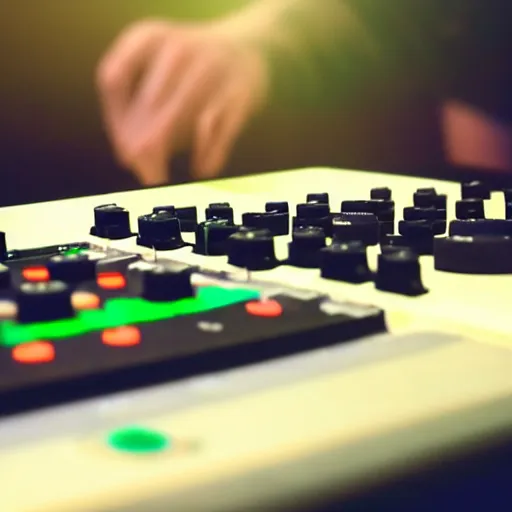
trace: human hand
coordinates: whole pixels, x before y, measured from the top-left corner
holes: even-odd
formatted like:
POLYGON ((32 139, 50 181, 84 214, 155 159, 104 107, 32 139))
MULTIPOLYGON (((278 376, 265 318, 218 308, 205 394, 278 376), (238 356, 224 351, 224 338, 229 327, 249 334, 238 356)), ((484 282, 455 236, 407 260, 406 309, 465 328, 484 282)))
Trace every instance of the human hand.
POLYGON ((268 70, 262 53, 229 30, 225 24, 175 24, 165 20, 137 22, 122 33, 100 63, 97 73, 97 82, 107 131, 117 157, 121 164, 134 172, 144 185, 158 185, 168 182, 168 163, 175 154, 184 149, 193 149, 193 172, 196 178, 210 178, 218 175, 225 164, 239 135, 251 117, 266 99, 268 86, 268 70))

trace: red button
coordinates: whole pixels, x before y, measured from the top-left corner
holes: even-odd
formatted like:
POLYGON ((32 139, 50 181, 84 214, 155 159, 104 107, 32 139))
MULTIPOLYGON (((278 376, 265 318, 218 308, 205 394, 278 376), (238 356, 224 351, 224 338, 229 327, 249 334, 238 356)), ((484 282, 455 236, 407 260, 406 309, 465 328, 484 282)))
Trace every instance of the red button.
POLYGON ((34 364, 49 363, 55 359, 55 350, 52 344, 47 342, 40 341, 38 342, 33 342, 20 345, 17 346, 12 349, 12 356, 15 361, 22 364, 34 364))
POLYGON ((250 302, 245 305, 246 310, 250 315, 269 318, 273 317, 277 317, 281 316, 283 312, 283 308, 277 301, 273 300, 262 300, 250 302))
POLYGON ((103 344, 114 347, 131 347, 140 344, 141 340, 141 334, 138 328, 131 326, 127 326, 110 329, 106 329, 102 334, 102 340, 103 344))
POLYGON ((105 272, 97 274, 97 283, 100 288, 108 290, 117 290, 122 289, 126 286, 126 282, 125 278, 121 273, 117 272, 105 272))
POLYGON ((32 267, 27 267, 22 270, 22 274, 23 278, 27 281, 34 282, 46 282, 50 280, 50 276, 49 272, 47 268, 43 266, 34 266, 32 267))

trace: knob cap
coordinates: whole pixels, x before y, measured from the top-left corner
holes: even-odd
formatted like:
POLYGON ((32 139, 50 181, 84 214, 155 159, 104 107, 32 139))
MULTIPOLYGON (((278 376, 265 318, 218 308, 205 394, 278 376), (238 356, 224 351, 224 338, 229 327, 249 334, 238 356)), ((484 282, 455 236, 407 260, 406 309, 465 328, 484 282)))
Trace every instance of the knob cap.
POLYGON ((413 198, 413 203, 415 207, 422 208, 430 208, 441 209, 446 210, 447 206, 447 196, 444 194, 438 194, 435 188, 420 188, 414 193, 413 198))
POLYGON ((418 255, 409 250, 406 249, 399 251, 383 253, 378 256, 378 269, 375 278, 375 287, 380 290, 408 296, 416 296, 424 294, 428 291, 423 285, 421 277, 421 270, 418 255))
POLYGON ((295 229, 292 234, 292 240, 288 245, 288 264, 294 266, 302 268, 317 268, 320 264, 320 250, 326 246, 326 237, 323 229, 318 227, 305 227, 295 229))
POLYGON ((18 310, 18 322, 25 323, 42 322, 68 318, 73 317, 75 313, 71 301, 71 290, 68 285, 60 281, 51 281, 43 283, 22 283, 16 295, 18 310))
POLYGON ((130 225, 129 212, 124 208, 113 203, 111 204, 101 205, 94 208, 94 226, 90 229, 90 234, 102 238, 115 240, 128 238, 132 236, 130 225))
POLYGON ((267 202, 265 205, 265 212, 270 212, 289 213, 289 206, 287 202, 282 201, 276 202, 277 201, 273 201, 271 202, 267 202))
POLYGON ((395 203, 391 200, 376 200, 372 199, 370 200, 347 200, 342 202, 341 207, 341 212, 344 213, 348 212, 363 213, 371 213, 377 216, 378 220, 382 222, 393 222, 395 219, 395 203))
POLYGON ((149 301, 160 302, 169 302, 191 297, 195 297, 195 289, 192 284, 191 278, 193 273, 196 268, 176 263, 167 263, 164 265, 145 266, 133 265, 128 272, 128 281, 131 291, 149 301))
POLYGON ((139 233, 137 239, 138 245, 162 251, 178 249, 185 245, 181 235, 181 231, 180 222, 178 218, 169 213, 164 211, 141 216, 138 219, 138 227, 139 233))
POLYGON ((46 265, 50 275, 51 280, 72 283, 94 280, 96 275, 96 261, 83 254, 70 254, 68 255, 57 255, 50 258, 46 265))
POLYGON ((481 219, 485 218, 484 202, 483 199, 477 199, 474 198, 470 199, 466 199, 460 200, 456 202, 456 217, 461 220, 468 219, 481 219))
POLYGON ((353 283, 361 283, 366 282, 372 279, 372 275, 369 269, 368 264, 366 246, 360 242, 354 241, 346 243, 335 243, 321 250, 321 260, 320 265, 322 278, 353 283))
POLYGON ((194 253, 209 256, 215 256, 226 255, 228 250, 228 241, 229 237, 238 231, 239 227, 231 224, 226 220, 210 220, 198 224, 195 234, 195 240, 194 253))
POLYGON ((506 236, 512 236, 512 220, 498 219, 469 219, 465 220, 454 220, 450 222, 449 233, 450 236, 462 236, 462 237, 483 235, 506 236))
POLYGON ((228 264, 252 271, 265 270, 275 268, 279 263, 275 257, 274 240, 269 230, 242 230, 230 236, 228 240, 228 264))
POLYGON ((374 214, 366 213, 348 213, 343 213, 333 218, 332 223, 332 236, 334 242, 339 242, 360 241, 363 245, 370 246, 379 244, 380 228, 378 220, 374 214))
POLYGON ((428 208, 410 207, 406 207, 403 212, 404 220, 407 221, 424 221, 429 222, 432 226, 434 236, 435 235, 445 234, 447 225, 446 218, 446 210, 437 209, 433 207, 428 208))
POLYGON ((327 193, 308 193, 306 199, 307 203, 318 203, 325 204, 329 205, 329 194, 327 193))
POLYGON ((152 213, 166 212, 172 215, 172 216, 176 216, 176 209, 174 205, 166 205, 162 206, 155 206, 152 211, 152 213))
POLYGON ((504 236, 472 236, 466 237, 455 236, 436 239, 434 249, 434 259, 435 269, 448 272, 468 274, 512 274, 512 237, 504 236))
POLYGON ((229 203, 211 203, 207 209, 206 207, 205 214, 206 220, 225 220, 233 225, 234 219, 234 211, 229 203))
POLYGON ((435 231, 434 222, 424 220, 420 221, 407 221, 403 220, 399 222, 398 228, 401 236, 402 234, 403 244, 411 249, 416 253, 420 255, 433 254, 433 243, 435 231))
POLYGON ((323 229, 326 236, 332 236, 332 222, 329 205, 324 203, 304 203, 297 205, 297 216, 292 219, 292 225, 294 229, 296 228, 317 227, 323 229))
POLYGON ((181 232, 194 232, 197 226, 198 218, 197 209, 194 205, 194 207, 188 207, 176 208, 175 211, 176 217, 179 219, 180 223, 181 232))
POLYGON ((480 199, 484 200, 486 199, 490 199, 490 191, 489 187, 482 182, 474 180, 476 181, 466 182, 461 184, 461 195, 462 199, 480 199))
POLYGON ((256 213, 249 212, 242 215, 242 222, 243 226, 253 229, 269 229, 274 236, 289 235, 289 213, 272 212, 256 213))
POLYGON ((392 198, 392 192, 390 188, 386 187, 380 187, 376 188, 372 188, 370 192, 370 198, 376 200, 391 200, 392 198))

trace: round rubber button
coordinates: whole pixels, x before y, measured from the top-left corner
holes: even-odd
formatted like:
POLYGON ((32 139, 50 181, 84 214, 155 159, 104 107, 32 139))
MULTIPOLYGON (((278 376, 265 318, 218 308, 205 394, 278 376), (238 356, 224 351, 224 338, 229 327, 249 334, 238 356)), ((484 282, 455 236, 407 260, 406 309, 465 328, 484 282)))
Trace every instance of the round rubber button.
POLYGON ((0 300, 0 320, 5 320, 12 319, 16 318, 18 309, 16 302, 9 300, 0 300))
POLYGON ((283 308, 277 301, 273 300, 262 300, 256 301, 248 302, 245 306, 247 313, 253 316, 264 317, 268 318, 281 316, 283 312, 283 308))
POLYGON ((113 347, 131 347, 140 344, 141 340, 141 335, 140 331, 137 327, 129 326, 122 327, 103 330, 102 339, 103 344, 113 347))
POLYGON ((109 435, 107 441, 110 447, 121 452, 137 454, 149 454, 162 452, 169 448, 171 444, 170 439, 162 433, 152 430, 139 427, 127 427, 113 432, 109 435))
POLYGON ((74 309, 79 310, 85 310, 98 309, 100 306, 100 298, 96 294, 89 292, 81 291, 77 291, 72 294, 71 299, 72 305, 74 309))
POLYGON ((22 364, 40 364, 52 362, 55 358, 55 350, 52 344, 47 342, 40 341, 38 342, 34 342, 18 345, 12 349, 12 356, 15 361, 22 364))
POLYGON ((43 266, 35 266, 31 267, 27 267, 22 270, 22 276, 26 281, 33 282, 46 282, 50 280, 50 276, 49 272, 47 268, 43 266))
POLYGON ((97 283, 100 288, 107 290, 118 290, 122 289, 126 287, 126 279, 121 273, 117 272, 106 272, 102 273, 99 273, 97 277, 97 283))

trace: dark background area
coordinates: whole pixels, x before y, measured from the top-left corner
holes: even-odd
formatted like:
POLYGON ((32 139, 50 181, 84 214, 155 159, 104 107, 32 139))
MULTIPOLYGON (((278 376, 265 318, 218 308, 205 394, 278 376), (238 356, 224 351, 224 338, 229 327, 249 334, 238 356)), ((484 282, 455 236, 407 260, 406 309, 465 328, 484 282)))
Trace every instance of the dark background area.
MULTIPOLYGON (((128 24, 144 17, 168 16, 177 19, 203 18, 216 16, 244 4, 248 0, 186 0, 91 0, 83 1, 51 0, 18 0, 1 3, 0 8, 0 66, 2 70, 0 85, 0 146, 2 181, 0 189, 0 205, 32 202, 138 188, 137 181, 115 164, 103 132, 93 77, 97 63, 113 39, 128 24)), ((317 165, 384 170, 405 173, 439 168, 442 164, 442 153, 437 134, 436 103, 422 92, 401 88, 400 95, 388 90, 381 93, 377 87, 362 101, 356 101, 339 111, 321 109, 298 113, 270 110, 262 113, 244 133, 224 174, 230 176, 279 169, 317 165)), ((187 157, 174 162, 173 182, 188 180, 187 157)))

